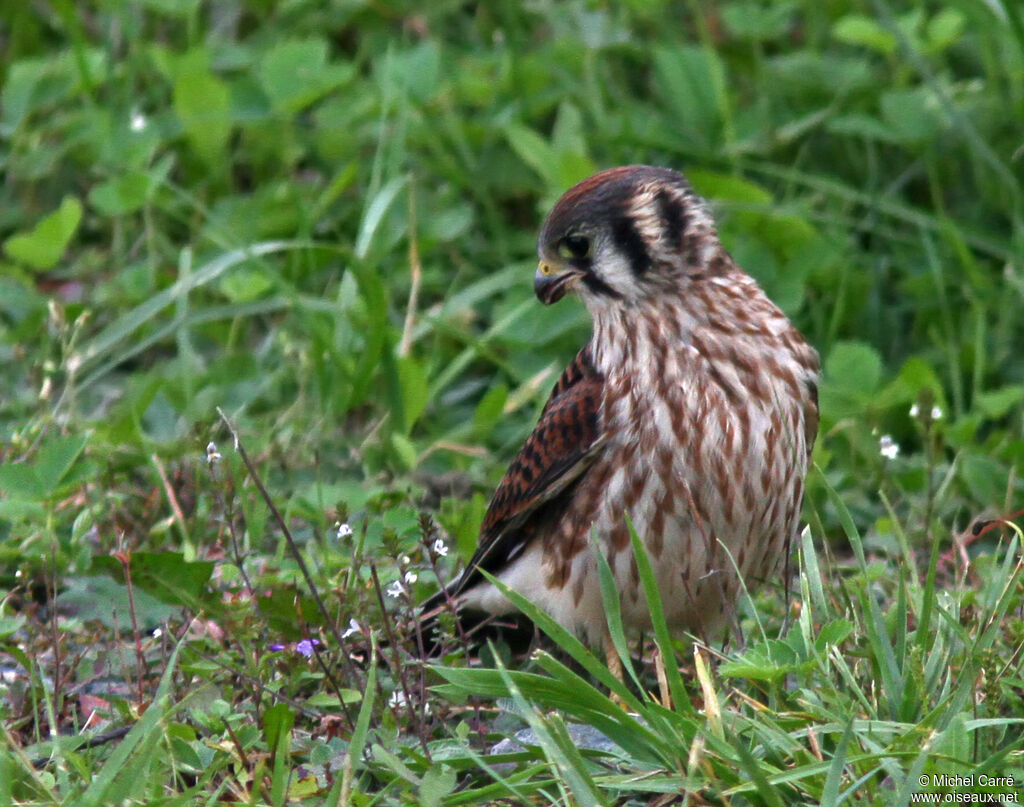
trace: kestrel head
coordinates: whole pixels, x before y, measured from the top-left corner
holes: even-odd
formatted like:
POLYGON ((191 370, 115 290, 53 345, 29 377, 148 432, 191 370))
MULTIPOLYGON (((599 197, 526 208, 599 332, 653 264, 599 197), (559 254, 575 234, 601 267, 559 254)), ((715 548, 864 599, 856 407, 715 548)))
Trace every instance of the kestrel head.
POLYGON ((569 189, 556 204, 543 224, 538 243, 539 266, 535 278, 535 293, 547 305, 561 299, 568 290, 576 291, 591 310, 614 304, 631 305, 678 290, 692 277, 705 273, 721 249, 709 211, 679 172, 638 164, 601 171, 569 189))

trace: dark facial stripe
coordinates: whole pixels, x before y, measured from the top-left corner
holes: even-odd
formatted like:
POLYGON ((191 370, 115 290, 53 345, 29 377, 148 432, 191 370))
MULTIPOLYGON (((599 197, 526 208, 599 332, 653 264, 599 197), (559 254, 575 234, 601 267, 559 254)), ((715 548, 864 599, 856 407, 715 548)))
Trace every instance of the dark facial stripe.
POLYGON ((671 248, 677 250, 681 248, 683 237, 688 224, 688 214, 685 203, 662 187, 657 193, 656 201, 662 225, 665 230, 667 239, 671 248))
POLYGON ((622 295, 607 284, 593 273, 589 272, 586 274, 582 275, 582 280, 589 290, 596 294, 605 295, 617 299, 621 299, 622 295))
POLYGON ((634 275, 639 276, 645 273, 652 263, 647 247, 632 218, 625 212, 612 219, 612 233, 615 245, 626 257, 634 275))

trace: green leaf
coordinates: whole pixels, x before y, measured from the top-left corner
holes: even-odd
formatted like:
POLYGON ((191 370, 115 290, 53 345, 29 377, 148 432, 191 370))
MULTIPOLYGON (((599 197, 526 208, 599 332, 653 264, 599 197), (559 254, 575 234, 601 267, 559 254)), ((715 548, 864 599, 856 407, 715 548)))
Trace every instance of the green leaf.
MULTIPOLYGON (((13 498, 35 500, 41 500, 46 498, 47 493, 40 482, 34 466, 26 463, 11 463, 0 466, 0 491, 13 498)), ((0 501, 5 506, 8 502, 0 501)))
POLYGON ((60 437, 46 443, 40 450, 35 463, 36 470, 40 483, 47 492, 53 492, 64 479, 73 465, 80 455, 88 441, 88 434, 79 434, 60 437))
POLYGON ((445 765, 431 767, 426 771, 420 784, 417 802, 426 807, 436 807, 442 803, 442 799, 453 791, 457 783, 457 777, 454 769, 445 765))
POLYGON ((176 607, 165 603, 140 588, 134 588, 130 603, 127 585, 108 576, 98 576, 86 574, 77 576, 69 580, 64 591, 58 596, 57 601, 64 613, 72 614, 82 620, 100 622, 111 630, 116 626, 124 630, 130 623, 132 610, 141 629, 149 630, 174 617, 178 611, 176 607))
POLYGON ((519 124, 509 124, 505 129, 505 135, 508 142, 519 158, 539 175, 549 189, 560 187, 558 175, 558 158, 555 149, 535 131, 519 124))
POLYGON ((883 92, 880 99, 880 106, 883 118, 890 126, 896 137, 902 142, 913 142, 933 138, 943 127, 942 111, 937 98, 929 88, 923 86, 910 89, 894 89, 883 92))
POLYGON ((291 731, 295 719, 295 715, 291 708, 285 703, 278 703, 264 710, 263 719, 263 728, 268 747, 272 752, 276 751, 286 735, 291 731))
POLYGON ((16 61, 9 65, 0 95, 0 122, 12 132, 19 126, 32 109, 35 98, 37 86, 47 73, 47 65, 43 59, 28 59, 16 61))
POLYGON ((1005 416, 1024 399, 1024 385, 1013 385, 996 390, 980 393, 975 398, 975 406, 987 417, 991 419, 997 419, 1005 416))
POLYGON ((119 216, 134 212, 142 208, 149 199, 155 185, 148 173, 138 172, 131 172, 116 179, 112 179, 93 187, 88 194, 88 202, 100 212, 108 216, 119 216))
MULTIPOLYGON (((202 561, 186 562, 183 554, 175 552, 134 552, 130 559, 130 569, 133 585, 151 594, 162 602, 177 606, 183 606, 196 610, 201 604, 201 599, 214 568, 214 562, 202 561)), ((108 574, 119 582, 125 582, 123 565, 116 558, 109 556, 98 556, 93 558, 90 572, 95 573, 100 572, 108 574)))
POLYGON ((408 178, 404 175, 394 177, 384 185, 367 205, 356 240, 355 253, 358 258, 365 259, 369 253, 376 232, 384 216, 394 201, 399 191, 405 186, 408 178))
POLYGON ((633 550, 633 557, 636 563, 652 626, 655 640, 663 659, 670 692, 675 707, 683 713, 693 713, 693 707, 686 694, 672 644, 670 631, 664 613, 664 609, 658 584, 646 546, 636 531, 628 512, 625 516, 633 550))
POLYGON ((263 58, 259 68, 260 81, 275 110, 293 113, 305 108, 336 87, 350 80, 355 74, 355 68, 348 64, 331 64, 328 60, 328 43, 323 38, 309 39, 292 39, 275 44, 263 58))
POLYGON ((695 46, 674 44, 656 48, 653 55, 656 86, 673 125, 677 127, 680 133, 688 137, 701 147, 709 147, 721 138, 722 118, 716 93, 716 86, 728 86, 723 64, 714 50, 695 46))
POLYGON ((689 170, 687 175, 694 189, 700 194, 711 199, 766 206, 773 202, 773 197, 768 190, 753 182, 738 176, 701 169, 689 170))
POLYGON ((39 221, 31 231, 16 233, 4 242, 4 250, 11 258, 39 270, 46 270, 55 266, 75 233, 80 222, 82 213, 81 203, 76 197, 66 196, 56 211, 39 221))
POLYGON ((984 505, 998 509, 1006 488, 1008 471, 996 461, 986 456, 966 454, 960 458, 959 467, 960 475, 967 485, 973 498, 984 505))
POLYGON ((719 668, 719 673, 725 677, 740 677, 752 680, 778 681, 794 670, 798 660, 791 647, 779 640, 770 640, 752 647, 739 658, 722 664, 719 668))
POLYGON ((22 615, 10 616, 0 615, 0 638, 7 638, 22 628, 26 621, 26 617, 22 615))
POLYGON ((273 288, 273 282, 264 271, 253 267, 239 267, 237 270, 226 276, 219 283, 220 290, 232 303, 243 303, 252 301, 264 296, 267 292, 273 288))
POLYGON ((819 402, 823 420, 831 422, 862 413, 867 406, 878 406, 879 400, 875 394, 881 378, 882 366, 881 357, 873 347, 864 343, 854 342, 842 342, 835 345, 826 360, 824 378, 819 390, 819 402))
POLYGON ((211 166, 223 162, 226 157, 226 148, 231 131, 230 96, 227 86, 218 78, 209 72, 193 69, 182 73, 175 83, 173 94, 173 107, 192 148, 201 159, 211 166))
POLYGON ((876 389, 881 377, 882 361, 877 351, 868 344, 857 342, 840 342, 833 347, 825 363, 825 375, 829 383, 842 390, 855 391, 868 395, 876 389))
POLYGON ((390 443, 393 452, 403 468, 407 470, 411 470, 415 468, 417 463, 417 452, 415 446, 411 440, 401 433, 396 432, 391 434, 390 443))
POLYGON ((928 41, 928 50, 932 53, 939 53, 957 42, 960 38, 963 32, 965 21, 964 15, 955 8, 942 8, 926 25, 926 37, 928 41))
POLYGON ((441 54, 435 38, 428 38, 408 50, 399 52, 389 51, 380 62, 376 71, 378 79, 384 86, 384 91, 389 94, 397 93, 411 98, 420 103, 428 101, 436 92, 439 85, 441 66, 441 54))
POLYGON ((820 651, 824 651, 828 645, 838 645, 848 637, 853 628, 852 623, 844 619, 836 619, 824 626, 821 630, 815 642, 816 648, 820 651))
POLYGON ((793 5, 787 3, 766 4, 749 0, 724 4, 721 10, 722 21, 733 36, 754 41, 766 41, 784 36, 791 26, 790 18, 794 13, 793 5))
POLYGON ((88 439, 88 435, 80 434, 52 439, 43 445, 33 462, 10 463, 0 466, 0 489, 6 492, 9 496, 33 500, 41 500, 50 497, 68 482, 69 473, 79 457, 88 439))
POLYGON ((478 403, 473 416, 473 426, 482 434, 488 434, 502 418, 504 407, 509 395, 509 390, 507 384, 499 383, 490 388, 478 403))
POLYGON ((429 398, 428 383, 426 373, 419 362, 411 357, 405 357, 398 360, 397 369, 401 393, 403 422, 406 434, 410 431, 425 409, 429 398))
POLYGON ((895 36, 878 23, 868 17, 860 15, 848 15, 837 20, 832 29, 833 36, 839 41, 851 45, 862 46, 883 54, 891 54, 896 48, 897 44, 895 36))

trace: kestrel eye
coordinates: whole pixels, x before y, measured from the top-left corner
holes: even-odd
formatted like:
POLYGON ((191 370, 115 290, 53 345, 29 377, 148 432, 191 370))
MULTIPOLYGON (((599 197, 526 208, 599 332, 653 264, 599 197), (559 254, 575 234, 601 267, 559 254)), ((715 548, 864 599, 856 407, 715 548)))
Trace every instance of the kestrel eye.
POLYGON ((559 243, 558 251, 560 256, 566 259, 581 259, 587 257, 590 253, 591 245, 590 238, 579 234, 565 236, 559 243))

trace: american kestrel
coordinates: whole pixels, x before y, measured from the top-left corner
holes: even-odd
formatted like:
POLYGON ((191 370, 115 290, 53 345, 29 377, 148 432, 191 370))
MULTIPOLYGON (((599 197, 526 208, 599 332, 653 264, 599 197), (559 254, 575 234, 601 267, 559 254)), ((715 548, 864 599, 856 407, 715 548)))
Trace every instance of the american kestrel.
POLYGON ((552 305, 571 291, 579 295, 593 319, 592 337, 558 379, 537 425, 495 491, 482 526, 477 551, 459 578, 424 604, 427 610, 451 599, 465 615, 502 615, 515 609, 479 571, 485 570, 523 595, 590 644, 608 648, 608 634, 590 536, 608 559, 620 593, 623 622, 628 629, 645 630, 651 625, 626 522, 627 513, 651 560, 669 628, 709 636, 726 622, 740 594, 740 575, 749 588, 777 573, 797 532, 810 453, 817 429, 818 356, 783 313, 723 249, 707 206, 679 172, 636 164, 603 171, 568 189, 550 212, 541 229, 534 289, 541 302, 552 305))

